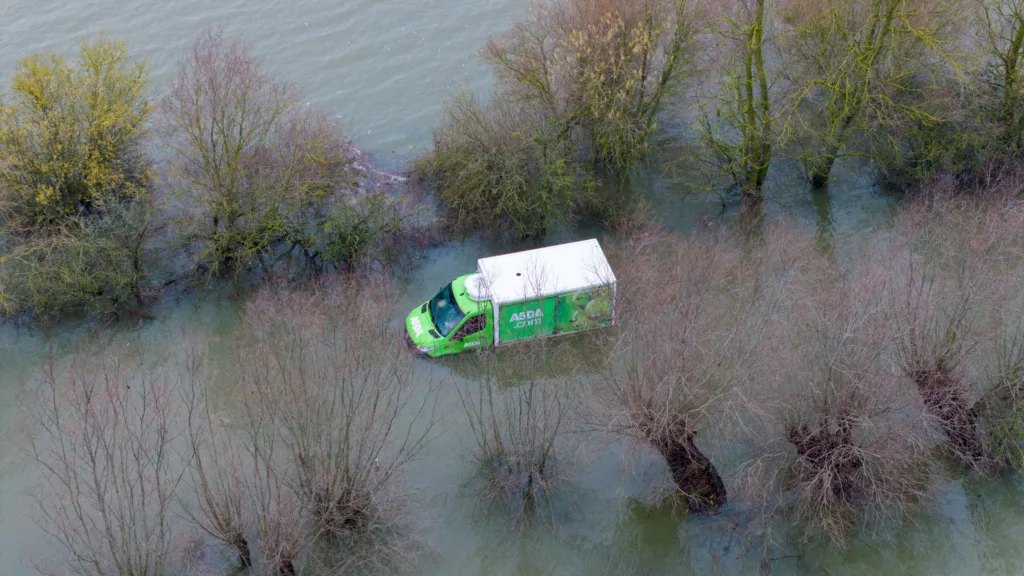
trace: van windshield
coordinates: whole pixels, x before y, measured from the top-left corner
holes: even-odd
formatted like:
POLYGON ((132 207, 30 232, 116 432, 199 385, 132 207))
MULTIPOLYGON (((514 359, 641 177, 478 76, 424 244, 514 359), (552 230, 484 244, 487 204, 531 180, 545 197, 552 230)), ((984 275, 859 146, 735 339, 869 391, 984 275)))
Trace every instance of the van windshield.
POLYGON ((464 317, 465 313, 459 308, 455 300, 452 285, 453 284, 449 284, 438 293, 429 303, 430 310, 435 326, 442 336, 447 336, 451 331, 455 329, 464 317))

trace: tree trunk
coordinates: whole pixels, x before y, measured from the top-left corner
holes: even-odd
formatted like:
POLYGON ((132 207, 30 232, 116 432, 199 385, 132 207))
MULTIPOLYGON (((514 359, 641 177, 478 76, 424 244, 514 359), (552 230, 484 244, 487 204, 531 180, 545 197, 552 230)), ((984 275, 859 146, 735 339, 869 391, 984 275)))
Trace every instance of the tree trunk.
POLYGON ((970 406, 965 392, 957 379, 942 369, 921 372, 913 375, 915 381, 923 398, 926 409, 930 415, 938 419, 943 431, 957 454, 964 460, 973 465, 980 464, 985 453, 977 431, 976 413, 970 406))
POLYGON ((285 559, 280 561, 278 565, 278 576, 296 576, 296 570, 293 561, 289 559, 285 559))
POLYGON ((929 390, 923 392, 924 400, 929 413, 934 417, 938 419, 945 434, 959 456, 971 464, 977 464, 981 462, 984 454, 983 448, 977 432, 977 426, 974 411, 969 407, 965 393, 957 387, 929 390))
POLYGON ((677 487, 686 499, 689 511, 699 513, 710 511, 726 503, 727 493, 723 482, 713 463, 696 447, 692 433, 687 435, 684 441, 676 437, 657 438, 653 443, 655 447, 664 457, 677 487))
POLYGON ((810 162, 807 171, 807 176, 813 188, 823 188, 829 181, 832 168, 836 159, 834 152, 826 151, 825 155, 810 162))
POLYGON ((825 422, 812 432, 806 425, 787 429, 787 438, 810 469, 814 476, 824 475, 830 478, 830 488, 833 496, 838 499, 847 501, 851 499, 855 485, 854 481, 857 471, 862 467, 863 463, 853 450, 854 446, 852 428, 848 420, 842 419, 834 429, 825 422))
POLYGON ((243 536, 234 543, 239 555, 239 564, 244 569, 248 569, 252 567, 251 552, 247 541, 243 536))

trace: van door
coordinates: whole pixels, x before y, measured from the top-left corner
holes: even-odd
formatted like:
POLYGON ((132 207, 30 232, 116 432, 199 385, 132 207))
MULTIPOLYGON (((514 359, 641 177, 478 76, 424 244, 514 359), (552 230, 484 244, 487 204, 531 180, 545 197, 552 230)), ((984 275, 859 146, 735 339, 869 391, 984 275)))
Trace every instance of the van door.
POLYGON ((466 349, 479 348, 489 346, 491 338, 491 328, 488 321, 489 314, 484 312, 469 316, 465 319, 460 327, 449 337, 449 341, 452 348, 452 352, 459 352, 466 349))

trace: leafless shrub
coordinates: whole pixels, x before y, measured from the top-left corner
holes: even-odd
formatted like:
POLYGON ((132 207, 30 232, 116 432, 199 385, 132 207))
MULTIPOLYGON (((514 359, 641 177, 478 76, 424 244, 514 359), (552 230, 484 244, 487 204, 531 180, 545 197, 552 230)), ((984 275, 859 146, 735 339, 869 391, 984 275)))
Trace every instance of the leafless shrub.
POLYGON ((236 438, 226 424, 226 417, 216 412, 209 396, 209 376, 203 351, 193 341, 186 352, 181 371, 182 391, 187 409, 187 449, 188 475, 194 490, 195 505, 190 494, 185 496, 182 508, 191 521, 207 534, 231 548, 237 553, 239 566, 247 570, 253 564, 250 528, 253 521, 251 494, 246 476, 247 465, 236 438))
POLYGON ((401 470, 428 442, 434 420, 431 382, 417 382, 402 338, 391 329, 389 313, 393 302, 383 281, 370 282, 348 278, 311 292, 287 292, 272 287, 249 302, 242 324, 238 365, 242 375, 241 390, 246 408, 245 427, 255 457, 275 480, 262 486, 279 522, 260 528, 263 532, 276 534, 274 553, 293 556, 294 524, 284 521, 301 517, 310 521, 314 539, 330 538, 339 563, 388 561, 387 550, 401 551, 399 535, 404 497, 398 484, 401 470))
POLYGON ((565 462, 560 445, 564 440, 578 402, 579 390, 573 378, 535 379, 511 382, 504 387, 502 369, 510 363, 518 365, 536 362, 535 354, 547 355, 557 353, 551 350, 559 345, 546 342, 530 346, 474 353, 475 377, 458 385, 458 393, 462 408, 468 418, 475 448, 475 457, 485 478, 484 493, 488 498, 508 503, 518 519, 546 502, 556 484, 565 477, 565 462))
POLYGON ((988 387, 973 360, 979 356, 979 346, 992 337, 984 328, 988 318, 1001 316, 1002 308, 1013 296, 1014 270, 1019 267, 1019 255, 1012 246, 1019 245, 1020 209, 1009 209, 999 200, 980 203, 949 200, 907 208, 898 224, 898 234, 908 245, 908 255, 893 264, 896 276, 891 297, 898 336, 897 358, 904 372, 918 388, 929 412, 937 421, 949 440, 949 447, 966 464, 980 469, 985 459, 983 440, 977 426, 977 414, 973 405, 988 387))
POLYGON ((53 356, 47 361, 26 410, 37 428, 31 431, 26 450, 43 469, 42 481, 35 494, 41 528, 68 553, 69 565, 53 572, 103 576, 109 575, 156 576, 166 573, 172 539, 171 521, 175 491, 182 477, 172 447, 179 433, 174 396, 163 373, 151 372, 141 351, 132 349, 96 356, 83 351, 74 355, 63 370, 53 356))

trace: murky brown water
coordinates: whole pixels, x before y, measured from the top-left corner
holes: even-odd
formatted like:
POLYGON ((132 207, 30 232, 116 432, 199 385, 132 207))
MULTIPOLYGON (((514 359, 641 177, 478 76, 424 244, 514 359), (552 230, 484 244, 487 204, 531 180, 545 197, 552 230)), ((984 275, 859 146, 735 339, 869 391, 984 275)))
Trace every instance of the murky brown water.
MULTIPOLYGON (((143 2, 139 0, 0 0, 0 77, 7 79, 20 56, 45 49, 70 54, 83 36, 101 31, 126 39, 134 52, 151 60, 155 96, 168 84, 175 54, 204 26, 213 24, 251 41, 270 69, 297 83, 312 103, 339 116, 356 145, 374 154, 381 165, 398 168, 430 144, 430 129, 439 118, 444 97, 462 86, 486 92, 492 77, 476 57, 486 38, 527 12, 527 0, 256 0, 143 2)), ((455 417, 408 472, 423 538, 433 552, 421 571, 428 574, 629 574, 752 573, 762 556, 729 527, 741 519, 728 510, 716 518, 686 519, 647 501, 651 485, 667 482, 667 473, 657 460, 618 445, 601 446, 585 457, 555 501, 555 529, 540 526, 521 532, 510 531, 504 520, 481 509, 468 486, 474 473, 455 417)), ((948 484, 933 506, 891 542, 856 542, 846 551, 792 544, 770 563, 775 573, 880 574, 1016 574, 1024 571, 1024 493, 1017 481, 948 484)), ((90 334, 90 326, 71 323, 57 327, 50 336, 0 325, 0 424, 7 432, 0 440, 0 575, 23 576, 32 573, 31 562, 52 555, 52 547, 30 520, 32 501, 25 495, 37 474, 17 451, 13 439, 19 424, 18 394, 52 346, 60 353, 90 334)), ((820 233, 824 242, 869 231, 882 221, 891 201, 875 189, 866 167, 850 161, 842 166, 829 192, 811 194, 789 167, 776 170, 770 188, 769 216, 787 215, 820 233)), ((143 330, 146 341, 156 347, 176 344, 183 323, 199 323, 217 337, 212 354, 229 355, 238 305, 224 300, 166 302, 143 330)), ((403 290, 403 308, 417 303, 457 275, 474 269, 476 258, 505 249, 470 241, 431 251, 411 272, 403 290)), ((716 217, 721 210, 712 199, 683 199, 680 184, 655 172, 643 184, 662 220, 685 232, 700 216, 716 217)), ((551 243, 595 233, 586 226, 547 239, 551 243)), ((422 370, 446 370, 446 364, 423 363, 422 370)))

